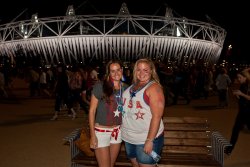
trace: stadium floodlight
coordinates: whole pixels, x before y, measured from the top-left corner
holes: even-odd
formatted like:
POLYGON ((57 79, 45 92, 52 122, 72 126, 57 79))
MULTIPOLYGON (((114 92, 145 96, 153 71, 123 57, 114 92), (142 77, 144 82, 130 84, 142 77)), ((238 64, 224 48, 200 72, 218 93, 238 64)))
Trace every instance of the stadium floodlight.
POLYGON ((20 22, 19 27, 21 33, 24 34, 25 30, 24 22, 22 22, 24 21, 20 22))
POLYGON ((39 19, 38 21, 38 14, 36 13, 32 15, 32 22, 34 23, 38 23, 39 19))
POLYGON ((168 19, 172 18, 173 17, 173 13, 171 8, 167 7, 166 6, 165 18, 168 19))
POLYGON ((119 12, 119 15, 130 15, 129 11, 127 7, 126 3, 123 3, 119 12))
POLYGON ((24 39, 28 38, 27 33, 28 35, 27 29, 27 25, 24 24, 24 22, 22 22, 19 24, 19 28, 22 35, 23 33, 23 37, 24 39))
POLYGON ((69 5, 66 12, 66 16, 75 16, 75 11, 73 5, 69 5))

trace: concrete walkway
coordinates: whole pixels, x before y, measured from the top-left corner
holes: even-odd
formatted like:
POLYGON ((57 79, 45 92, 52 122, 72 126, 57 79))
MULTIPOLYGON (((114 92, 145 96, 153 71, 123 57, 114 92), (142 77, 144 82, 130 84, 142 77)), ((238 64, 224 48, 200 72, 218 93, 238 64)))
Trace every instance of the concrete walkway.
MULTIPOLYGON (((62 112, 58 120, 56 121, 49 121, 53 114, 54 99, 36 98, 29 98, 28 85, 23 81, 18 79, 14 81, 14 88, 12 88, 12 92, 15 97, 8 100, 0 99, 0 130, 1 134, 0 141, 1 145, 0 154, 0 167, 70 167, 70 151, 68 146, 64 145, 63 137, 67 135, 76 128, 81 127, 86 118, 86 117, 83 111, 78 111, 78 118, 75 120, 71 120, 66 114, 66 112, 62 112)), ((222 109, 216 109, 217 100, 217 96, 211 96, 206 100, 204 99, 194 100, 188 105, 183 105, 181 99, 179 104, 174 106, 166 106, 166 116, 194 116, 207 117, 213 129, 219 131, 228 139, 230 138, 231 131, 237 111, 237 102, 234 97, 230 96, 230 104, 228 108, 222 109)), ((246 131, 241 132, 235 149, 231 155, 225 157, 225 167, 250 167, 250 133, 246 131)))

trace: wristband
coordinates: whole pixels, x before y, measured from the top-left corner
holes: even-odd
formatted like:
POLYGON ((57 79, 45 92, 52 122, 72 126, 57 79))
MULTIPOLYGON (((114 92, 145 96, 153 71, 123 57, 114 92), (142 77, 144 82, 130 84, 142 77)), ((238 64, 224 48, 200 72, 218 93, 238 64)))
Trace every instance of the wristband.
POLYGON ((153 142, 153 140, 148 138, 145 140, 148 141, 153 142))

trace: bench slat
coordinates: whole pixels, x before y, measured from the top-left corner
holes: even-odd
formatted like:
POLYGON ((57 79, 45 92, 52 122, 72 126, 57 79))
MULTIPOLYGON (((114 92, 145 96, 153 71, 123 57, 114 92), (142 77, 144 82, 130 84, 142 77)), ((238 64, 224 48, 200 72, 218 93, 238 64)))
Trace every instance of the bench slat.
POLYGON ((215 166, 219 167, 220 165, 218 162, 214 161, 213 157, 211 155, 199 154, 182 154, 178 153, 164 154, 163 152, 162 157, 162 158, 159 163, 161 166, 170 165, 168 164, 175 165, 192 166, 215 166))
POLYGON ((195 123, 204 123, 209 124, 207 118, 201 117, 163 117, 163 122, 166 123, 192 123, 190 124, 195 123))
POLYGON ((164 141, 164 145, 174 145, 189 146, 209 146, 211 142, 209 141, 211 140, 203 139, 185 139, 173 138, 169 139, 165 138, 164 141))
POLYGON ((192 138, 205 139, 209 139, 211 135, 209 132, 199 131, 195 132, 185 131, 165 131, 164 136, 166 138, 170 138, 168 139, 175 138, 192 138))
POLYGON ((210 149, 206 147, 192 146, 164 146, 162 150, 163 153, 179 153, 194 154, 208 154, 210 151, 210 149))
POLYGON ((180 124, 172 123, 167 123, 164 125, 165 129, 165 130, 170 131, 172 130, 173 132, 173 130, 178 131, 207 131, 209 129, 208 125, 204 124, 194 124, 184 123, 180 124))

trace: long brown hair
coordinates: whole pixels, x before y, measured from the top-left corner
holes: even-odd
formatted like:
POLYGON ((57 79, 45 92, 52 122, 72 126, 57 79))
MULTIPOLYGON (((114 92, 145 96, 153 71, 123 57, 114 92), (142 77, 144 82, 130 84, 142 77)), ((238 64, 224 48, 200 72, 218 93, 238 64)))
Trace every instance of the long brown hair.
POLYGON ((114 85, 112 79, 110 77, 110 66, 113 64, 119 64, 121 68, 123 68, 122 63, 118 60, 110 60, 107 64, 106 68, 106 72, 103 80, 103 88, 104 96, 103 98, 107 100, 110 98, 108 97, 111 97, 114 91, 114 85))

